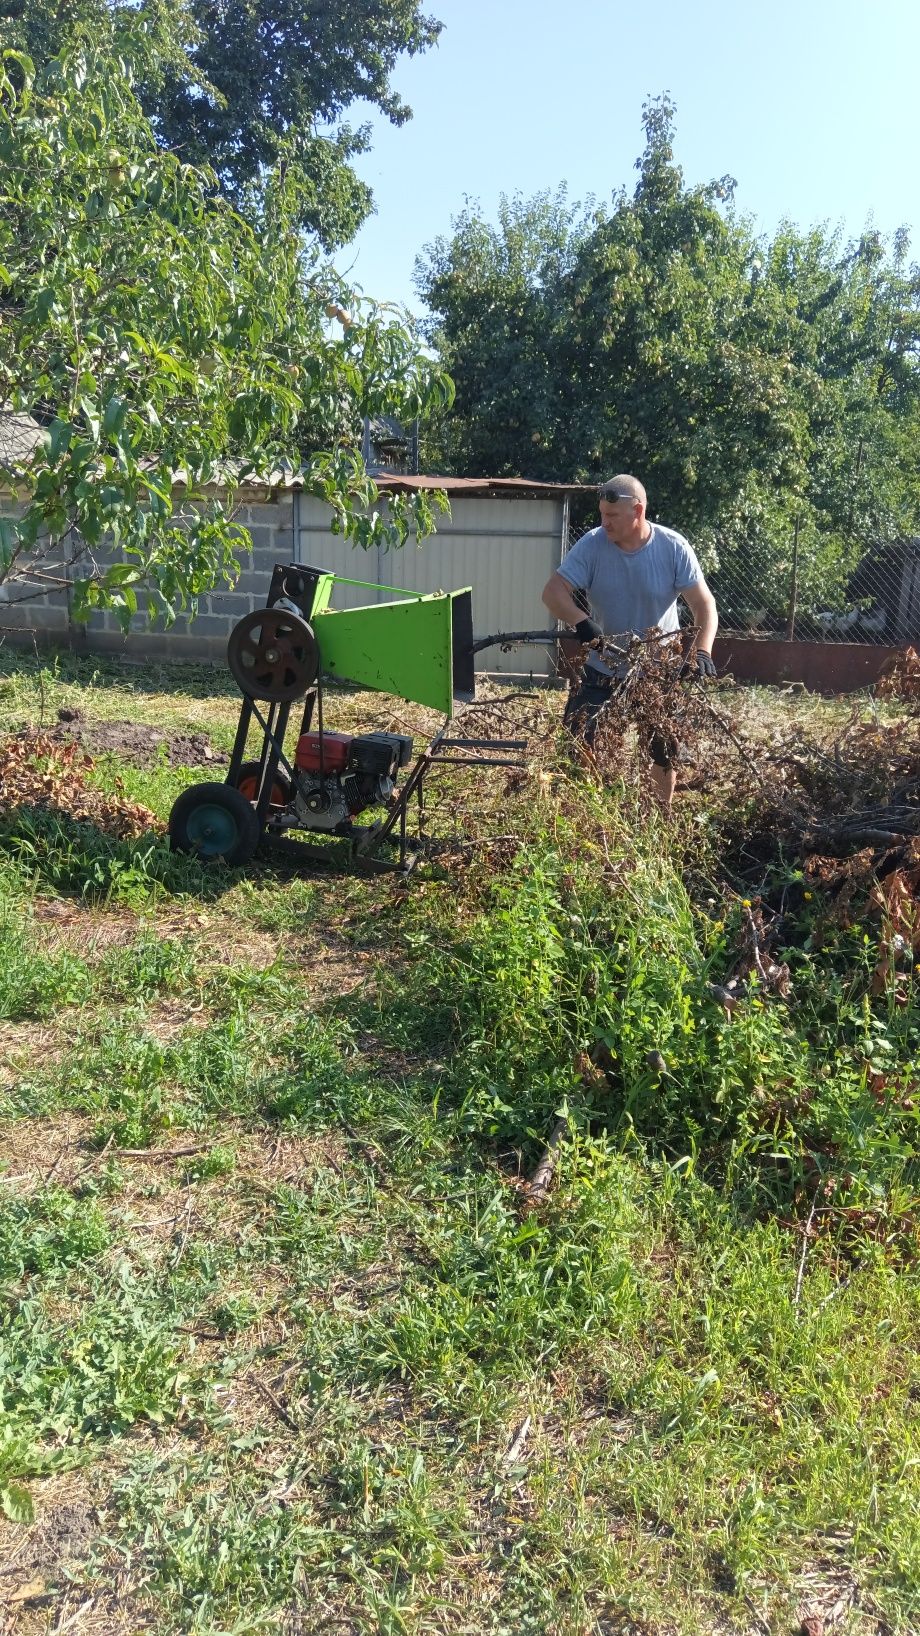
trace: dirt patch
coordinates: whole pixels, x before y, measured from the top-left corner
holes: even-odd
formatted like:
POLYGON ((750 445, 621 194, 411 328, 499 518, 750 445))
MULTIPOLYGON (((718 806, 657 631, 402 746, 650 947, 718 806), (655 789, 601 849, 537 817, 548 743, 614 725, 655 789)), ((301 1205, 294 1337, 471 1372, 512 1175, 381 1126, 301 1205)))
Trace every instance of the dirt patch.
POLYGON ((358 949, 330 928, 324 928, 321 941, 314 935, 309 938, 292 938, 287 942, 290 953, 309 986, 310 1001, 315 1006, 341 999, 362 989, 367 997, 374 991, 375 952, 358 949))
POLYGON ((162 1043, 167 1044, 179 1038, 186 1029, 203 1029, 209 1026, 214 1018, 201 1004, 192 1010, 188 1000, 178 1000, 164 999, 148 1009, 144 1021, 144 1033, 152 1036, 162 1043))
POLYGON ((89 1556, 99 1528, 99 1517, 82 1473, 70 1472, 30 1483, 36 1510, 34 1523, 18 1526, 0 1518, 0 1629, 25 1632, 49 1629, 49 1603, 57 1612, 58 1598, 55 1594, 89 1556), (3 1613, 10 1622, 2 1623, 3 1613))
POLYGON ((162 759, 170 766, 197 767, 221 763, 226 757, 214 747, 207 733, 171 734, 143 722, 88 720, 80 709, 66 707, 58 711, 58 722, 48 736, 60 742, 77 741, 94 755, 112 753, 135 765, 148 766, 162 759))
POLYGON ((320 1136, 303 1136, 285 1131, 276 1134, 258 1129, 247 1133, 237 1147, 237 1176, 244 1181, 256 1180, 266 1186, 288 1185, 302 1187, 310 1183, 319 1174, 329 1169, 341 1176, 353 1161, 348 1143, 331 1130, 320 1136))
MULTIPOLYGON (((53 954, 66 947, 89 961, 109 949, 128 946, 142 933, 143 925, 136 914, 107 907, 101 908, 68 898, 36 898, 32 905, 32 914, 40 929, 39 934, 43 947, 53 954)), ((179 924, 176 931, 157 922, 157 935, 161 938, 181 934, 185 929, 184 923, 179 924)))

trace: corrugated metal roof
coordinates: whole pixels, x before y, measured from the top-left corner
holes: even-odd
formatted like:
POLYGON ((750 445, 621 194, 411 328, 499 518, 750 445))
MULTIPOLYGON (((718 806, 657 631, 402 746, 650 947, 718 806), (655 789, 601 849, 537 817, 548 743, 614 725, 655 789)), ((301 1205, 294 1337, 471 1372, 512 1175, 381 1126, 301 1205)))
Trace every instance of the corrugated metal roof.
MULTIPOLYGON (((531 498, 553 500, 581 493, 596 493, 597 484, 546 483, 524 478, 478 478, 443 475, 417 475, 393 473, 382 470, 368 472, 381 494, 441 490, 454 497, 509 499, 531 498)), ((297 488, 305 491, 301 473, 285 463, 260 476, 255 474, 236 479, 242 489, 255 493, 284 491, 297 488)), ((181 484, 182 474, 177 472, 175 481, 181 484)), ((207 486, 210 490, 219 486, 215 481, 207 486)))
POLYGON ((28 463, 41 437, 41 426, 27 413, 15 412, 5 405, 0 408, 0 462, 11 467, 28 463))
MULTIPOLYGON (((381 494, 441 490, 456 498, 524 499, 529 498, 553 500, 576 494, 596 493, 597 484, 546 483, 525 478, 479 478, 444 475, 416 475, 391 473, 384 470, 369 473, 381 494)), ((300 473, 286 463, 261 476, 251 475, 242 479, 241 486, 248 491, 257 492, 287 490, 304 487, 300 473)))
POLYGON ((548 483, 522 478, 478 478, 428 475, 381 475, 374 478, 381 492, 410 492, 420 490, 444 490, 449 496, 487 498, 537 498, 550 499, 563 498, 567 495, 595 491, 596 485, 548 483))
MULTIPOLYGON (((454 497, 509 499, 514 498, 560 499, 576 493, 593 492, 595 485, 547 483, 525 478, 478 478, 453 476, 393 474, 382 472, 374 474, 374 480, 381 494, 441 490, 454 497)), ((41 428, 28 414, 16 413, 0 405, 0 458, 9 464, 28 462, 41 436, 41 428)), ((248 476, 242 479, 244 488, 261 491, 302 487, 301 475, 287 461, 263 476, 248 476)), ((176 471, 173 481, 180 487, 184 481, 182 471, 176 471)))

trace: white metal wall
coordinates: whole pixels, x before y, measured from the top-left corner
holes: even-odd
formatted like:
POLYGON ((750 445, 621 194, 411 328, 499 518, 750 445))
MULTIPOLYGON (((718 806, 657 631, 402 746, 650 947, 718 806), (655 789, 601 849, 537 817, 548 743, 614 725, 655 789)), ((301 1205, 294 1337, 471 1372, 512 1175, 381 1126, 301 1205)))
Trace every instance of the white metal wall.
MULTIPOLYGON (((323 503, 305 495, 299 501, 299 560, 348 576, 421 593, 472 586, 474 633, 477 637, 509 630, 554 630, 554 625, 540 599, 545 580, 558 566, 562 555, 563 501, 550 499, 453 498, 450 518, 439 516, 436 533, 417 546, 411 540, 399 552, 361 551, 329 530, 329 510, 323 503)), ((492 647, 476 657, 478 670, 545 675, 552 669, 550 649, 533 645, 504 652, 492 647)), ((337 606, 355 606, 375 601, 375 593, 345 586, 337 588, 334 599, 337 606)))

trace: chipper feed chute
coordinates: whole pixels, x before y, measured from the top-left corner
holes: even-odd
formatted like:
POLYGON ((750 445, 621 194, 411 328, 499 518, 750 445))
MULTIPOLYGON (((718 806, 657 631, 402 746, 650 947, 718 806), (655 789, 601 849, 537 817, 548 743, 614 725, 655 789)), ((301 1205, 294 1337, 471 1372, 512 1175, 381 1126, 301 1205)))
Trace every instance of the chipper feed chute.
MULTIPOLYGON (((478 751, 471 764, 513 766, 499 752, 525 748, 521 741, 483 742, 445 737, 456 703, 475 696, 471 590, 416 594, 339 578, 321 569, 281 564, 274 569, 266 607, 245 616, 230 634, 227 660, 244 698, 226 782, 194 786, 178 799, 169 820, 173 847, 237 864, 250 859, 262 835, 299 831, 347 842, 346 854, 356 866, 374 870, 411 867, 415 856, 406 839, 409 797, 416 796, 421 830, 424 776, 433 762, 472 760, 451 750, 478 751), (327 731, 324 720, 324 677, 377 690, 438 710, 446 717, 444 727, 418 757, 398 791, 399 772, 412 762, 412 739, 405 735, 377 732, 354 734, 327 731), (336 609, 329 604, 336 582, 382 593, 391 599, 352 609, 336 609), (291 760, 284 749, 292 704, 303 699, 303 712, 291 760), (354 817, 371 807, 384 807, 386 816, 369 825, 357 827, 354 817), (248 738, 254 721, 263 733, 257 756, 247 759, 248 738), (388 840, 399 845, 398 861, 379 857, 379 850, 388 840)), ((341 851, 299 846, 296 851, 319 860, 342 862, 341 851)))
POLYGON ((464 590, 339 611, 328 609, 316 615, 314 628, 320 648, 323 668, 328 675, 382 691, 430 707, 451 718, 456 700, 470 701, 474 696, 471 591, 464 590))

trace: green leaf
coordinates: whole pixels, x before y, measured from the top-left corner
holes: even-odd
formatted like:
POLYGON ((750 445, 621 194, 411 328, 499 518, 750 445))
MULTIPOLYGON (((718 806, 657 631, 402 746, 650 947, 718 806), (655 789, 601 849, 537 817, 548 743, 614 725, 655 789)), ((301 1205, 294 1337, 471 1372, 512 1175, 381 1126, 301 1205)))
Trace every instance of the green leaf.
POLYGON ((33 1500, 28 1490, 16 1483, 9 1482, 0 1484, 0 1510, 11 1521, 18 1524, 29 1524, 33 1522, 35 1514, 33 1500))
MULTIPOLYGON (((20 68, 23 80, 23 84, 18 97, 18 107, 20 112, 27 111, 31 101, 31 92, 35 75, 35 69, 32 57, 26 53, 9 47, 3 53, 3 64, 14 63, 20 68)), ((4 76, 8 85, 10 84, 8 76, 4 76)))
POLYGON ((79 405, 91 437, 94 443, 98 443, 100 435, 100 419, 97 405, 84 396, 80 398, 79 405))
POLYGON ((72 423, 61 419, 55 419, 48 429, 48 457, 50 463, 56 464, 63 453, 67 452, 74 430, 72 423))
POLYGON ((102 427, 104 434, 111 437, 117 437, 123 426, 128 406, 124 400, 116 396, 112 396, 106 404, 103 416, 102 427))
POLYGON ((52 288, 47 287, 39 289, 35 297, 35 307, 38 318, 43 322, 47 321, 55 307, 57 302, 57 292, 52 288))
POLYGON ((12 519, 0 517, 0 572, 4 577, 8 570, 19 543, 19 534, 16 524, 12 519))

